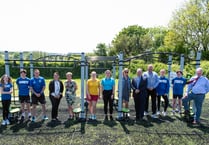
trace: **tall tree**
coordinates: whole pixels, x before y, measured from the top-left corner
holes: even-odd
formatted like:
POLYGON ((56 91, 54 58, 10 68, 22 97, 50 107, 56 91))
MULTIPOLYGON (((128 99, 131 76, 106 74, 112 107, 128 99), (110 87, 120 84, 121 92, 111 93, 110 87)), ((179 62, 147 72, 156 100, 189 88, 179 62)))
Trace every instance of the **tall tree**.
POLYGON ((100 43, 98 44, 97 45, 95 51, 94 49, 94 54, 98 56, 107 56, 107 47, 105 43, 100 43))
MULTIPOLYGON (((209 0, 189 0, 191 1, 185 3, 185 5, 174 13, 173 18, 170 22, 169 28, 174 35, 172 35, 168 36, 171 41, 175 41, 172 43, 175 43, 182 44, 181 49, 186 49, 186 52, 191 52, 188 50, 193 50, 191 51, 196 52, 199 50, 203 50, 203 52, 208 52, 209 50, 209 0)), ((173 49, 176 49, 176 45, 175 48, 173 49)))

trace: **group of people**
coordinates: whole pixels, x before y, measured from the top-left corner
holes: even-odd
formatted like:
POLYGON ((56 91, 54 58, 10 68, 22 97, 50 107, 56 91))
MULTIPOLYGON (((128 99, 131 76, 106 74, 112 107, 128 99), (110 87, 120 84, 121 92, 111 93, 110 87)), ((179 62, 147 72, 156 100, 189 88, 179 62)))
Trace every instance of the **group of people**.
MULTIPOLYGON (((160 76, 155 72, 153 70, 153 65, 149 64, 147 71, 143 73, 141 68, 137 69, 137 76, 131 80, 128 74, 129 72, 127 68, 124 69, 123 74, 123 79, 122 84, 123 88, 122 95, 124 107, 128 109, 128 104, 130 96, 131 88, 133 91, 133 95, 135 106, 136 116, 136 120, 142 120, 144 116, 148 115, 149 97, 151 96, 152 107, 152 111, 151 118, 157 118, 162 113, 163 117, 167 115, 167 110, 169 103, 169 97, 168 99, 170 84, 169 79, 165 77, 166 72, 164 68, 160 70, 160 76), (161 97, 164 99, 164 108, 162 112, 160 111, 161 97)), ((172 78, 171 84, 173 89, 173 93, 172 114, 175 114, 176 112, 181 113, 182 111, 182 101, 183 103, 185 116, 189 114, 189 104, 191 100, 194 100, 194 106, 196 109, 193 123, 195 124, 200 122, 200 117, 202 106, 205 96, 209 91, 209 82, 207 78, 203 76, 203 72, 202 68, 196 68, 196 75, 188 81, 183 76, 183 72, 179 70, 176 73, 177 76, 173 79, 172 78), (187 83, 188 86, 184 94, 184 88, 187 83), (178 103, 176 102, 178 98, 178 103)))
MULTIPOLYGON (((134 100, 136 116, 136 120, 142 120, 144 116, 148 115, 149 97, 151 95, 152 109, 151 117, 156 118, 161 114, 160 108, 161 100, 161 96, 164 100, 164 108, 162 112, 163 117, 167 115, 167 109, 169 104, 168 93, 169 95, 170 82, 165 76, 166 72, 164 68, 160 70, 160 76, 155 72, 153 70, 153 65, 149 64, 146 73, 141 68, 137 68, 136 77, 132 79, 129 76, 129 69, 127 68, 123 69, 122 88, 122 92, 123 108, 129 108, 129 99, 131 95, 131 90, 133 90, 132 96, 134 100)), ((194 100, 195 107, 196 109, 193 123, 197 123, 200 121, 200 117, 203 101, 206 95, 209 91, 209 82, 207 78, 203 76, 203 70, 199 67, 196 71, 196 75, 188 82, 183 76, 182 71, 176 71, 177 77, 172 80, 173 94, 173 109, 172 113, 181 112, 182 102, 185 110, 185 114, 189 114, 189 106, 188 104, 190 100, 194 100), (187 83, 188 87, 185 94, 184 92, 184 88, 187 83), (177 98, 178 100, 178 109, 177 106, 177 98)), ((40 76, 40 71, 37 69, 34 70, 34 77, 30 79, 26 76, 27 74, 26 69, 20 69, 20 77, 16 81, 19 92, 19 98, 21 105, 21 120, 25 120, 27 111, 27 117, 33 122, 35 122, 37 118, 36 109, 37 104, 40 103, 42 108, 42 119, 47 121, 46 108, 45 90, 46 86, 45 79, 40 76), (32 102, 32 111, 30 108, 32 102), (30 97, 30 91, 31 93, 31 100, 30 97)), ((104 108, 105 120, 113 120, 113 103, 115 96, 115 81, 111 76, 111 70, 105 70, 105 76, 100 82, 95 71, 91 72, 91 78, 87 80, 86 87, 86 99, 89 103, 89 112, 90 110, 89 120, 96 120, 96 107, 98 99, 102 98, 104 103, 104 108)), ((66 81, 63 83, 60 79, 59 72, 54 72, 53 77, 49 84, 49 97, 52 105, 51 116, 52 121, 59 121, 58 116, 58 110, 61 99, 65 96, 68 107, 69 118, 71 121, 74 117, 73 107, 76 97, 76 91, 78 88, 76 81, 73 80, 71 71, 66 73, 66 81)), ((2 75, 0 85, 1 98, 3 109, 3 118, 2 125, 6 125, 10 124, 9 119, 9 112, 13 87, 11 77, 7 75, 2 75)))

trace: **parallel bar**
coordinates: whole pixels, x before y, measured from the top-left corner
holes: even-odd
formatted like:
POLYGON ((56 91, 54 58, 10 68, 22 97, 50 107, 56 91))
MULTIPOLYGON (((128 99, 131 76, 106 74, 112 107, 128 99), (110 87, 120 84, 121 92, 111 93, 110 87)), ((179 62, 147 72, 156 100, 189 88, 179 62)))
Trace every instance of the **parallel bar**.
MULTIPOLYGON (((169 54, 168 61, 168 76, 169 84, 171 82, 170 78, 170 74, 172 70, 171 68, 172 62, 172 54, 169 54)), ((170 94, 169 96, 170 91, 170 87, 169 89, 168 96, 168 100, 170 97, 169 98, 170 94)), ((170 86, 171 86, 171 85, 170 84, 170 86)))
POLYGON ((24 68, 23 59, 23 54, 24 53, 20 52, 20 69, 23 69, 24 68))
POLYGON ((196 68, 199 68, 200 66, 201 55, 201 51, 198 51, 196 57, 196 68))
POLYGON ((30 57, 30 76, 32 79, 33 75, 33 56, 31 52, 30 57))
POLYGON ((181 54, 180 63, 180 69, 183 73, 184 65, 184 54, 181 54))

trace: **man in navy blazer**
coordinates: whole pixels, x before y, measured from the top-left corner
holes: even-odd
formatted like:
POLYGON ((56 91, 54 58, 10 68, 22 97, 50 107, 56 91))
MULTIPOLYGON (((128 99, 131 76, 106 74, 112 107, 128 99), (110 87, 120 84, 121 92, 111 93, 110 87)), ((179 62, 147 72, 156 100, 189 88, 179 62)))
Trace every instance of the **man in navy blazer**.
POLYGON ((142 74, 143 72, 141 68, 137 69, 137 77, 133 78, 132 81, 133 96, 135 104, 136 117, 136 121, 138 121, 142 119, 143 119, 145 107, 147 92, 147 79, 145 78, 143 78, 142 74))

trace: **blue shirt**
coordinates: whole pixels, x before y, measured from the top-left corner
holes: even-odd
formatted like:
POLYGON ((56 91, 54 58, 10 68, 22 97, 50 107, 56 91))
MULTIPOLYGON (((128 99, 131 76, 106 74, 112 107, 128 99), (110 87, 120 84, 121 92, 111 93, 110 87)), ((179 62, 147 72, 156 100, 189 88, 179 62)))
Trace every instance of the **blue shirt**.
POLYGON ((158 85, 159 84, 159 80, 158 76, 156 72, 148 72, 148 71, 143 74, 143 75, 146 79, 147 77, 148 83, 147 84, 147 88, 151 88, 155 89, 158 85))
POLYGON ((16 81, 17 87, 18 85, 19 92, 19 96, 28 96, 29 94, 30 80, 30 79, 26 77, 26 78, 19 77, 16 81))
POLYGON ((177 77, 172 80, 173 88, 173 94, 176 95, 183 95, 183 90, 185 85, 187 81, 185 78, 181 77, 179 78, 177 77))
POLYGON ((30 82, 30 88, 31 86, 36 93, 41 93, 41 92, 43 88, 44 86, 45 88, 45 79, 43 77, 39 77, 37 78, 33 77, 30 82))
POLYGON ((103 78, 101 82, 101 84, 103 88, 103 90, 113 90, 113 88, 115 85, 115 80, 112 78, 103 78))
MULTIPOLYGON (((0 84, 0 87, 2 87, 4 92, 9 92, 13 86, 12 85, 11 83, 7 83, 9 84, 4 84, 4 88, 2 84, 0 84)), ((11 100, 11 94, 1 94, 1 100, 11 100)))
POLYGON ((159 83, 156 89, 158 95, 162 95, 170 93, 169 92, 170 84, 168 79, 165 77, 160 77, 159 79, 159 83))
MULTIPOLYGON (((188 94, 191 90, 194 94, 207 94, 209 91, 209 81, 206 77, 202 76, 196 81, 198 82, 195 82, 195 81, 190 84, 188 84, 187 92, 188 94)), ((191 80, 193 80, 198 77, 196 76, 194 77, 192 77, 191 80)))

